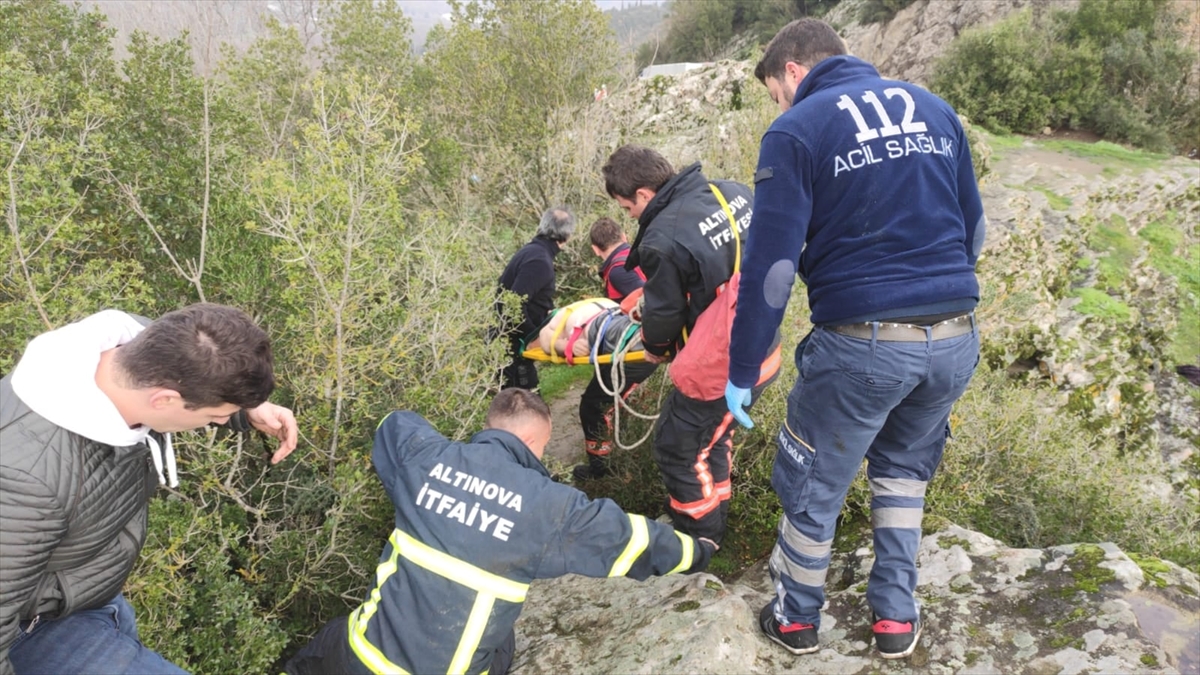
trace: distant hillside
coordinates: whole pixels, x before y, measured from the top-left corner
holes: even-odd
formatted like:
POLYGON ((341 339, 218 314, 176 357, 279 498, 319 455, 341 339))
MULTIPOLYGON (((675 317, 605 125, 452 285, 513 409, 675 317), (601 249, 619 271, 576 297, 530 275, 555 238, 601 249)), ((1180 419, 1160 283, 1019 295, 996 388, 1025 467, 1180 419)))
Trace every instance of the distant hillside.
POLYGON ((607 10, 611 26, 621 45, 632 51, 645 42, 665 36, 668 8, 666 4, 648 3, 632 4, 636 0, 632 0, 622 9, 607 10))

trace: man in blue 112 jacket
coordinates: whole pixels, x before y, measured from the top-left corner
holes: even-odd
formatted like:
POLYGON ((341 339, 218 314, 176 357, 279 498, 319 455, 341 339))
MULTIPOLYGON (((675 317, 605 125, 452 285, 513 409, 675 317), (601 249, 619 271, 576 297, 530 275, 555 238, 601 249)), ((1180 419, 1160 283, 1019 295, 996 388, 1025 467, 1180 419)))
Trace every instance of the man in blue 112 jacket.
POLYGON ((974 270, 982 245, 986 224, 964 131, 952 107, 916 85, 883 79, 872 65, 846 54, 845 44, 827 23, 805 18, 785 26, 771 41, 755 71, 782 111, 761 140, 752 219, 746 242, 738 309, 732 332, 727 405, 744 424, 751 422, 742 407, 758 374, 758 366, 782 317, 797 273, 807 287, 814 328, 795 350, 799 376, 790 396, 771 481, 784 510, 770 565, 778 595, 760 612, 760 627, 768 637, 797 654, 817 651, 823 590, 837 518, 850 484, 865 457, 868 464, 875 557, 866 592, 876 645, 884 659, 911 655, 922 630, 915 596, 917 555, 926 487, 942 457, 951 407, 966 388, 978 361, 979 341, 973 313, 980 294, 974 270))

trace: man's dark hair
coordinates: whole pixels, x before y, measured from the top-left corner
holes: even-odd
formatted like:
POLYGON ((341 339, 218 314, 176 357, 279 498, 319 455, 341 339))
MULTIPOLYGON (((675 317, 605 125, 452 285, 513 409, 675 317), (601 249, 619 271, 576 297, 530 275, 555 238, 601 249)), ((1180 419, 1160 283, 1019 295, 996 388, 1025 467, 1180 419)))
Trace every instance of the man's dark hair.
POLYGON ((657 152, 644 146, 626 145, 617 149, 610 157, 602 169, 606 190, 610 197, 619 197, 632 200, 637 190, 644 188, 656 192, 675 175, 675 171, 669 162, 657 152))
POLYGON ((767 77, 782 80, 785 73, 785 64, 790 61, 811 69, 818 63, 827 58, 848 53, 844 41, 829 24, 815 18, 803 18, 791 22, 778 31, 764 50, 764 55, 755 68, 755 76, 764 84, 767 77))
POLYGON ((495 397, 490 405, 487 415, 487 428, 508 428, 510 423, 517 423, 530 419, 539 419, 547 423, 551 423, 551 412, 548 406, 538 394, 524 389, 514 387, 502 390, 495 397))
POLYGON ((614 245, 618 244, 621 240, 623 232, 619 224, 611 218, 603 217, 594 222, 591 227, 589 235, 591 244, 603 251, 614 245))
POLYGON ((273 359, 268 337, 243 311, 232 307, 206 303, 198 303, 164 315, 117 350, 116 363, 128 385, 135 388, 162 387, 178 391, 188 409, 234 404, 244 408, 254 408, 266 401, 274 388, 273 359))
POLYGON ((568 207, 560 205, 546 210, 543 214, 539 223, 537 235, 545 237, 557 242, 566 242, 574 231, 576 223, 574 215, 568 207))

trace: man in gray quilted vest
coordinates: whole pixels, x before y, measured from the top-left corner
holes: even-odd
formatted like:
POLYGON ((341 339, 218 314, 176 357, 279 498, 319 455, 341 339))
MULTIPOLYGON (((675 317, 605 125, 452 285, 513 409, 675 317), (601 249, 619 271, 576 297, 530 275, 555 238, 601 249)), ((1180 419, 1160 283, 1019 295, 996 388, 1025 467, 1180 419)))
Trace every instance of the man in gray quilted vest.
POLYGON ((167 314, 153 322, 115 310, 103 311, 32 339, 12 373, 0 380, 0 675, 31 673, 107 673, 172 674, 185 672, 139 642, 133 609, 120 593, 146 538, 148 502, 159 484, 178 485, 171 433, 217 424, 239 431, 255 428, 281 441, 271 462, 279 462, 297 446, 297 426, 291 410, 266 402, 274 387, 272 352, 266 334, 241 310, 212 304, 197 304, 167 314))

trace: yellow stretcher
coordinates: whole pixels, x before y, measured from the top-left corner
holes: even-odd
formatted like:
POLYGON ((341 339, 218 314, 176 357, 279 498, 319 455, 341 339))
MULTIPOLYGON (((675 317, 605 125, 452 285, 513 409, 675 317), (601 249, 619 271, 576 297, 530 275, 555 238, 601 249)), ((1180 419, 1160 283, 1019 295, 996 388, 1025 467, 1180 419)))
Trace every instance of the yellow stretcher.
MULTIPOLYGON (((522 351, 522 356, 532 360, 573 365, 611 364, 613 360, 613 353, 599 354, 598 350, 604 339, 597 339, 586 356, 578 356, 548 353, 539 346, 528 348, 522 351)), ((571 313, 578 307, 595 302, 593 299, 585 299, 556 310, 547 318, 547 323, 560 313, 564 313, 551 341, 552 346, 557 343, 571 313)), ((634 323, 618 341, 618 347, 614 352, 621 353, 622 349, 639 329, 638 324, 634 323)), ((629 363, 645 361, 645 350, 632 350, 623 353, 623 361, 629 363)), ((593 320, 604 320, 598 335, 603 336, 607 321, 612 315, 599 314, 593 320)))
MULTIPOLYGON (((531 360, 544 361, 555 363, 575 365, 591 365, 597 363, 603 365, 611 364, 613 354, 600 354, 593 359, 592 355, 575 357, 570 362, 566 357, 555 354, 549 354, 539 347, 523 350, 522 356, 531 360)), ((628 363, 644 361, 644 350, 628 351, 623 360, 628 363)))

